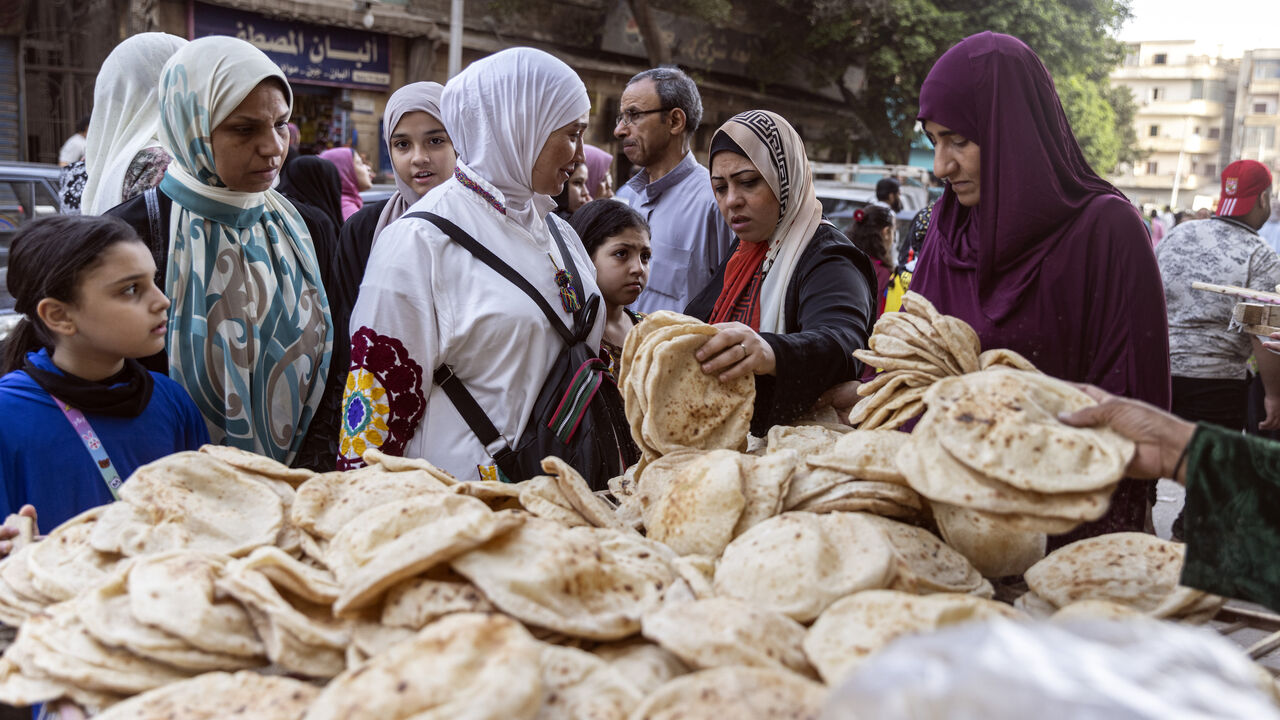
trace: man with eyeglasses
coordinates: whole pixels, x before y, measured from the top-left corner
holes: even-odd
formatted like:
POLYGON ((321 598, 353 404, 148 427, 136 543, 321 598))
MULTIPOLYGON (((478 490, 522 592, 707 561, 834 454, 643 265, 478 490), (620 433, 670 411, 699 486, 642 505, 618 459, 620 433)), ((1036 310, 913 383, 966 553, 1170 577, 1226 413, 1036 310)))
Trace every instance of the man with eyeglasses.
POLYGON ((710 280, 721 263, 727 258, 733 235, 719 211, 711 190, 709 171, 695 160, 690 144, 702 117, 702 103, 697 87, 685 72, 671 66, 642 71, 631 79, 622 94, 614 135, 622 141, 623 154, 642 170, 620 188, 615 198, 626 202, 647 219, 651 229, 652 258, 648 285, 631 307, 636 311, 646 313, 662 310, 684 311, 686 305, 710 280))

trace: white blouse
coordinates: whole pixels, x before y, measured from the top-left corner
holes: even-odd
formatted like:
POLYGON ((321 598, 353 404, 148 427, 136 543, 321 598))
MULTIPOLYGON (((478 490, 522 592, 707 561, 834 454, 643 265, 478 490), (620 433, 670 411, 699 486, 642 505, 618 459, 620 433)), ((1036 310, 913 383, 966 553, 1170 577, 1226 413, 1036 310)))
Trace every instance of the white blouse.
MULTIPOLYGON (((523 433, 544 380, 564 344, 532 299, 426 220, 403 217, 389 225, 375 243, 351 318, 352 356, 344 400, 339 469, 359 467, 363 451, 372 447, 394 455, 425 459, 464 480, 482 479, 479 467, 492 465, 490 454, 499 448, 484 448, 447 397, 431 379, 439 364, 449 365, 513 449, 523 433)), ((528 280, 572 329, 573 316, 563 310, 555 275, 565 262, 546 224, 526 228, 500 211, 503 194, 459 162, 457 167, 467 184, 456 175, 421 198, 405 214, 427 210, 452 221, 528 280)), ((577 268, 586 298, 598 293, 594 265, 571 226, 552 215, 577 268)), ((603 334, 605 314, 600 312, 586 342, 598 348, 603 334)))

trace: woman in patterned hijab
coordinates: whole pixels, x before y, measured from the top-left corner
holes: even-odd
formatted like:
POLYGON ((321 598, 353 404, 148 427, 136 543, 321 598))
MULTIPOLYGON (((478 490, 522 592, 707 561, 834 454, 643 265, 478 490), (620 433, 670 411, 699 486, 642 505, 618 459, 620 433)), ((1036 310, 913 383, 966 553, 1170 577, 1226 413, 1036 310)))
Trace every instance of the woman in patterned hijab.
POLYGON ((169 374, 189 391, 208 424, 213 441, 292 463, 320 402, 330 364, 333 325, 315 251, 306 224, 292 205, 271 187, 287 149, 292 93, 280 69, 253 45, 231 37, 214 36, 195 40, 178 51, 166 64, 160 78, 160 141, 173 160, 159 190, 171 200, 165 290, 172 301, 167 341, 169 374))
POLYGON ((721 330, 696 353, 704 371, 726 382, 753 373, 757 391, 752 431, 762 435, 771 425, 791 422, 810 409, 826 391, 858 377, 859 367, 851 352, 865 346, 875 317, 875 280, 869 259, 822 216, 802 138, 784 118, 768 111, 754 110, 736 115, 718 129, 711 143, 711 184, 719 209, 737 238, 730 257, 704 289, 687 307, 685 313, 712 323, 721 330))

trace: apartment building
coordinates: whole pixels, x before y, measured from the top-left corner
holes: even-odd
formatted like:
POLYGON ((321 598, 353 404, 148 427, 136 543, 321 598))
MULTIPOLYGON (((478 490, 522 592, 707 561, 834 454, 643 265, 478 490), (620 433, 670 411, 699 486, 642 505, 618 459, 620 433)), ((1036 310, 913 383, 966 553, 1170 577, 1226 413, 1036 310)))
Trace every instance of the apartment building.
MULTIPOLYGON (((1140 146, 1149 153, 1144 161, 1122 168, 1110 180, 1131 199, 1144 207, 1163 206, 1191 209, 1213 206, 1218 194, 1221 169, 1229 162, 1234 132, 1233 118, 1236 102, 1239 61, 1222 57, 1220 48, 1205 46, 1194 40, 1131 43, 1123 63, 1111 73, 1112 86, 1128 86, 1137 106, 1134 122, 1140 146)), ((1270 147, 1274 148, 1274 134, 1270 147)))
POLYGON ((1272 169, 1273 175, 1280 182, 1280 48, 1245 51, 1241 61, 1236 93, 1237 97, 1234 116, 1235 133, 1231 143, 1231 155, 1233 159, 1241 158, 1258 160, 1272 169))

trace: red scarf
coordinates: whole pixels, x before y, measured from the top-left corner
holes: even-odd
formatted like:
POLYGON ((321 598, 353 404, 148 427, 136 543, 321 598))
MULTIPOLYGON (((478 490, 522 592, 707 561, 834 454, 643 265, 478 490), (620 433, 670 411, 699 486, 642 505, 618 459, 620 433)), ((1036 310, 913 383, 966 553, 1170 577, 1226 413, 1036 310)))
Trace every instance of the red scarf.
POLYGON ((740 240, 736 250, 727 263, 722 290, 714 306, 710 320, 712 324, 732 321, 741 322, 758 331, 760 324, 760 309, 761 269, 769 248, 769 242, 745 242, 740 240))

